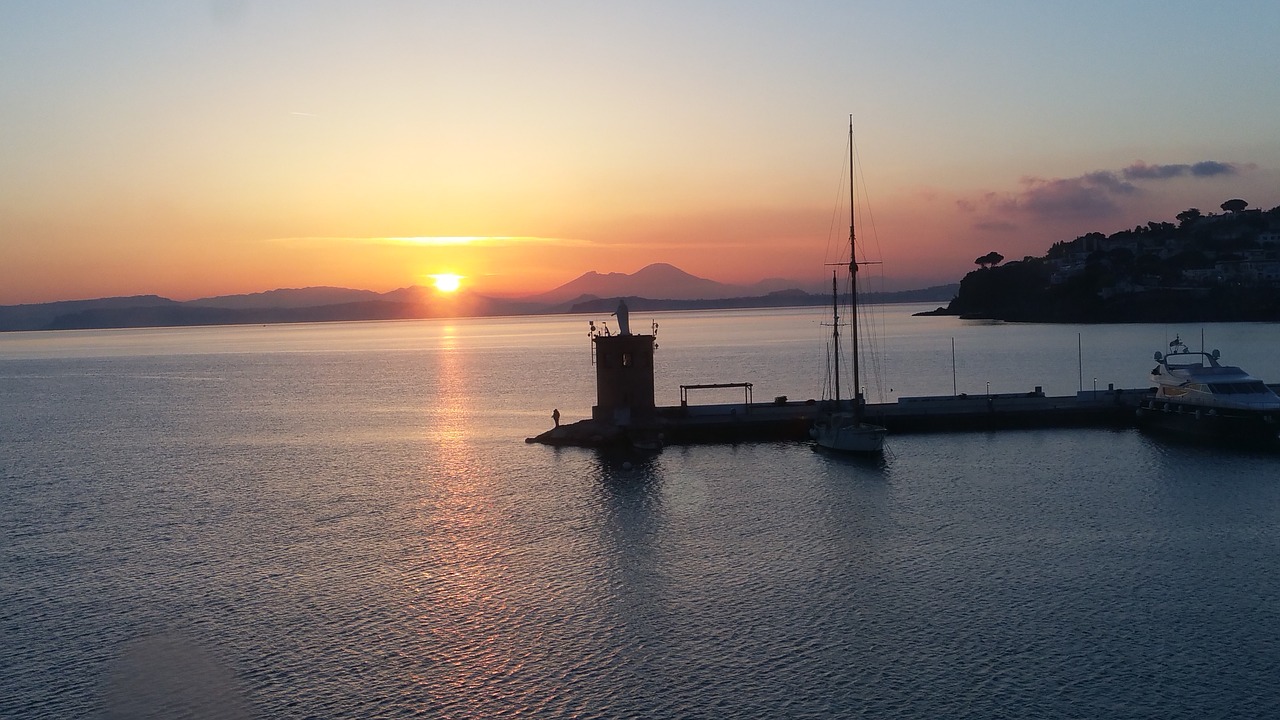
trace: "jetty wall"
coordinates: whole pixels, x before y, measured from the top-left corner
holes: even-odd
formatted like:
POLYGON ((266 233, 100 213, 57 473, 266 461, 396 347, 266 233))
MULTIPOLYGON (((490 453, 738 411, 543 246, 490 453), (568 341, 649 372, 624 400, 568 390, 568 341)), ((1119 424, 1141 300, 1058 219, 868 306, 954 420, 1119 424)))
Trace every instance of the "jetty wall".
MULTIPOLYGON (((1042 427, 1132 426, 1140 399, 1152 391, 1144 389, 1105 389, 1067 396, 1047 396, 1038 391, 976 395, 905 397, 893 403, 866 404, 864 410, 867 421, 886 427, 892 433, 974 431, 1042 427)), ((559 427, 527 440, 551 445, 604 446, 616 444, 653 445, 802 440, 809 440, 809 429, 818 416, 829 409, 829 404, 812 400, 790 401, 780 398, 772 402, 657 407, 650 422, 615 425, 596 418, 559 427)))

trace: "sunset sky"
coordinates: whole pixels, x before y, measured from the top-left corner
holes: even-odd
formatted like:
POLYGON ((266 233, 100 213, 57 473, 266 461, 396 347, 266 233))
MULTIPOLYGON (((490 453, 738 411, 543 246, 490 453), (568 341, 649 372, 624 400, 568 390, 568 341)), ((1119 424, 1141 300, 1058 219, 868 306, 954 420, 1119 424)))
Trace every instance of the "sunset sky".
POLYGON ((992 249, 1011 259, 1043 254, 1052 242, 1172 217, 1190 206, 1212 213, 1233 196, 1266 210, 1280 203, 1280 4, 1273 2, 1006 1, 572 2, 237 0, 118 2, 2 0, 0 4, 0 305, 150 293, 180 299, 320 284, 386 291, 453 273, 474 291, 509 294, 544 292, 587 271, 630 272, 658 261, 722 282, 818 277, 847 223, 836 215, 850 113, 875 230, 859 230, 891 287, 956 282, 992 249))

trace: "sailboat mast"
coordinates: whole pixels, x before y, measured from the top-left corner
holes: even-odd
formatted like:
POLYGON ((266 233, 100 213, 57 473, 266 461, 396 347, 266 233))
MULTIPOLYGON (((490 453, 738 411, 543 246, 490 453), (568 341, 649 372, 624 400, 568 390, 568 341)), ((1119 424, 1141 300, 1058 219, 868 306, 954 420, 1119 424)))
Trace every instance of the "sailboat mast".
POLYGON ((840 356, 839 351, 840 343, 839 330, 838 287, 837 274, 833 271, 832 289, 833 313, 833 323, 832 357, 834 372, 834 400, 835 410, 839 411, 841 394, 840 389, 840 356))
POLYGON ((850 203, 850 259, 849 263, 851 304, 851 330, 854 392, 853 397, 855 417, 860 414, 860 389, 859 342, 857 300, 857 267, 854 213, 855 195, 854 184, 855 180, 854 161, 853 128, 852 114, 849 118, 849 160, 850 176, 849 181, 850 203))

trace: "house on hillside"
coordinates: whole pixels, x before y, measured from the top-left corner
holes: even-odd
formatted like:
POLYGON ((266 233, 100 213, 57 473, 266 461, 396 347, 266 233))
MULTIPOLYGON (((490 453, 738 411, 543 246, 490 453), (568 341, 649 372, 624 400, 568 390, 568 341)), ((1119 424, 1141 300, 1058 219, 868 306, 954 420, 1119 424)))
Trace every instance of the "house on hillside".
POLYGON ((1201 268, 1189 268, 1182 271, 1182 278, 1192 284, 1203 285, 1211 285, 1221 283, 1225 280, 1227 271, 1221 268, 1221 262, 1213 267, 1201 268))
POLYGON ((1077 263, 1070 263, 1058 261, 1054 261, 1050 263, 1052 269, 1049 276, 1050 285, 1060 285, 1065 282, 1070 278, 1083 272, 1085 266, 1083 262, 1077 263))
POLYGON ((1226 261, 1217 263, 1215 268, 1218 272, 1220 277, 1233 282, 1248 285, 1275 285, 1280 284, 1280 261, 1274 259, 1247 259, 1236 261, 1226 261))

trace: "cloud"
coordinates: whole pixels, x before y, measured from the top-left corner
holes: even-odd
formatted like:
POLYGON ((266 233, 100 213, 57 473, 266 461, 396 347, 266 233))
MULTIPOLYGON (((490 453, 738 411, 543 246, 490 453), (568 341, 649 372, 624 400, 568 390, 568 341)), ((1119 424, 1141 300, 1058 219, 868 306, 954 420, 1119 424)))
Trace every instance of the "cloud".
POLYGON ((1000 233, 1004 233, 1016 231, 1018 227, 1015 223, 1000 221, 983 221, 973 224, 973 228, 987 232, 1000 233))
POLYGON ((1200 177, 1210 177, 1218 175, 1234 175, 1238 173, 1238 169, 1236 165, 1231 163, 1224 163, 1213 161, 1202 161, 1191 166, 1191 172, 1193 176, 1200 177))
MULTIPOLYGON (((1029 216, 1038 220, 1070 220, 1103 218, 1118 215, 1126 199, 1145 195, 1141 185, 1182 177, 1205 178, 1235 175, 1252 166, 1216 161, 1203 161, 1192 164, 1147 164, 1141 160, 1119 170, 1100 170, 1069 178, 1043 178, 1029 177, 1021 180, 1022 189, 1014 193, 988 193, 979 200, 959 200, 956 206, 965 213, 980 208, 988 212, 1029 216)), ((977 226, 997 227, 998 221, 978 221, 977 226)))
POLYGON ((1121 171, 1126 178, 1136 180, 1158 180, 1171 178, 1187 174, 1191 166, 1182 164, 1166 165, 1148 165, 1140 160, 1121 171))
POLYGON ((1184 176, 1201 177, 1210 177, 1222 175, 1233 175, 1238 174, 1239 168, 1236 164, 1213 161, 1204 161, 1193 164, 1149 165, 1140 160, 1121 171, 1125 178, 1131 180, 1160 180, 1184 176))
POLYGON ((1101 188, 1108 192, 1118 195, 1133 195, 1139 193, 1139 189, 1127 180, 1131 179, 1123 176, 1123 172, 1119 174, 1111 171, 1096 171, 1082 176, 1081 180, 1088 184, 1101 188))
POLYGON ((1021 213, 1043 218, 1098 217, 1113 215, 1119 211, 1119 205, 1115 197, 1135 194, 1139 191, 1131 184, 1121 180, 1113 173, 1103 171, 1072 178, 1047 179, 1035 178, 1022 179, 1023 190, 1016 194, 998 197, 994 204, 995 209, 1007 213, 1021 213))

